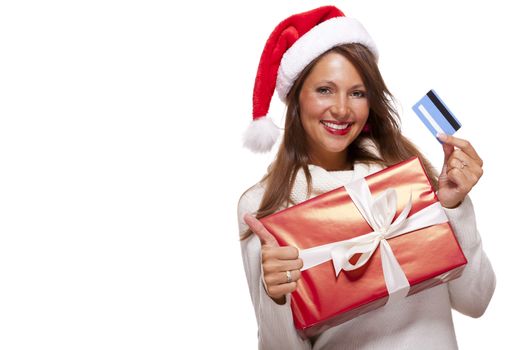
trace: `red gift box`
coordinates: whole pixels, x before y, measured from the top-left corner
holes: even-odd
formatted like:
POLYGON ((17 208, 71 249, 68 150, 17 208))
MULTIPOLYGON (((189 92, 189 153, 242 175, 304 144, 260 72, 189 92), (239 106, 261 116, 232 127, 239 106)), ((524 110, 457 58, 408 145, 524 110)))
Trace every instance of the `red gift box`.
MULTIPOLYGON (((394 294, 410 295, 459 277, 467 262, 434 192, 422 165, 419 159, 415 157, 366 177, 361 182, 371 198, 397 196, 397 201, 385 200, 392 206, 390 219, 395 223, 406 217, 408 221, 413 219, 432 216, 430 209, 445 219, 440 223, 413 230, 407 224, 404 229, 409 231, 393 237, 386 237, 383 229, 378 229, 375 223, 369 224, 370 218, 364 219, 362 200, 346 186, 331 191, 261 219, 262 223, 275 237, 281 246, 290 245, 298 248, 303 258, 311 251, 321 249, 329 260, 323 259, 302 272, 297 288, 291 295, 291 306, 296 327, 302 337, 311 337, 364 313, 385 305, 389 299, 389 291, 394 294), (345 260, 353 264, 362 257, 370 255, 369 259, 362 267, 349 271, 336 271, 334 262, 328 253, 334 244, 339 245, 339 254, 354 243, 333 243, 351 240, 361 240, 372 235, 377 249, 361 254, 348 253, 345 260), (398 262, 402 276, 407 282, 405 290, 393 293, 391 286, 386 284, 383 265, 390 259, 381 258, 386 251, 385 241, 398 262)), ((372 206, 372 215, 382 208, 372 206)))

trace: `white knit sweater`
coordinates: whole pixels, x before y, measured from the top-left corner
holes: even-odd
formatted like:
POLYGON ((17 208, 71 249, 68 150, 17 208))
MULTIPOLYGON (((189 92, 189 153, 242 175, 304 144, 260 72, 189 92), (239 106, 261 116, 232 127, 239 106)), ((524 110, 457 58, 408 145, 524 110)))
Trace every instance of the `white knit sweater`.
MULTIPOLYGON (((260 241, 254 234, 241 242, 243 262, 258 324, 259 348, 272 350, 315 349, 345 350, 354 349, 364 350, 369 349, 458 349, 451 314, 451 308, 471 317, 480 317, 488 305, 495 287, 495 276, 490 263, 482 248, 481 239, 476 227, 475 215, 471 201, 468 196, 458 208, 445 210, 468 262, 467 266, 460 278, 408 297, 396 304, 390 304, 365 314, 324 332, 315 339, 305 340, 300 338, 294 327, 289 297, 284 305, 278 305, 266 294, 261 277, 260 241)), ((341 171, 329 172, 320 167, 309 165, 313 181, 312 198, 381 169, 377 166, 370 166, 358 163, 352 171, 341 171)), ((238 211, 239 229, 242 234, 247 228, 241 217, 246 213, 254 213, 258 210, 264 191, 264 185, 257 184, 242 195, 239 202, 238 211)), ((307 200, 306 180, 303 172, 299 172, 290 197, 297 203, 307 200)))

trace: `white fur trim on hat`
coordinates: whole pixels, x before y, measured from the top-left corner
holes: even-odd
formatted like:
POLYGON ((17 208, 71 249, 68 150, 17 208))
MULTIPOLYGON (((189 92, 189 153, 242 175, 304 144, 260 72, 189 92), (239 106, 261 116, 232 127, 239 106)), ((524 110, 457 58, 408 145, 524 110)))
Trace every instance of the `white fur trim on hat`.
POLYGON ((350 43, 361 43, 371 50, 377 61, 378 57, 378 50, 373 40, 366 30, 358 20, 350 17, 335 17, 319 24, 299 38, 285 53, 280 63, 277 77, 276 88, 280 99, 284 102, 286 101, 286 96, 300 73, 311 61, 333 47, 343 44, 350 43))
POLYGON ((280 134, 279 129, 268 116, 258 118, 252 121, 246 130, 244 136, 244 146, 254 152, 259 153, 269 152, 277 140, 280 134))

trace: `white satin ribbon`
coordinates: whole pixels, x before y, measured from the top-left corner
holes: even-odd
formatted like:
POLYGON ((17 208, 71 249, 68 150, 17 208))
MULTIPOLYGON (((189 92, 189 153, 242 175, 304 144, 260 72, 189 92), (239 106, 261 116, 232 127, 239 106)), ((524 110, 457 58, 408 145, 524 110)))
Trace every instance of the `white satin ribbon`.
POLYGON ((389 302, 403 298, 407 295, 410 286, 405 274, 394 255, 387 240, 394 237, 416 230, 449 221, 439 202, 433 204, 408 217, 412 204, 412 198, 411 194, 405 207, 397 218, 393 221, 397 208, 397 195, 395 189, 389 188, 373 199, 365 178, 345 185, 346 190, 361 214, 373 229, 370 233, 345 240, 306 249, 299 252, 299 256, 303 261, 303 271, 327 261, 332 260, 336 275, 342 270, 349 271, 362 267, 370 258, 380 243, 381 246, 381 261, 386 286, 389 293, 389 302), (349 258, 358 253, 362 254, 354 264, 350 263, 349 258))

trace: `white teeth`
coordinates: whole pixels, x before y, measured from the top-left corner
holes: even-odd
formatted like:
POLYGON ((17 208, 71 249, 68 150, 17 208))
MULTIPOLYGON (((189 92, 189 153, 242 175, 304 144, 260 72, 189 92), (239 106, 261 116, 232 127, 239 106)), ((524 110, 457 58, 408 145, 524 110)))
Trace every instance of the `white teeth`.
POLYGON ((337 124, 326 121, 322 121, 320 122, 327 126, 333 129, 340 130, 346 129, 350 124, 351 123, 341 124, 337 124))

